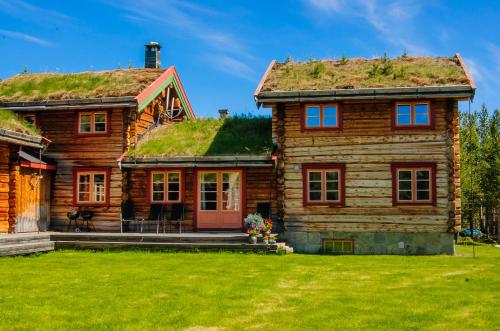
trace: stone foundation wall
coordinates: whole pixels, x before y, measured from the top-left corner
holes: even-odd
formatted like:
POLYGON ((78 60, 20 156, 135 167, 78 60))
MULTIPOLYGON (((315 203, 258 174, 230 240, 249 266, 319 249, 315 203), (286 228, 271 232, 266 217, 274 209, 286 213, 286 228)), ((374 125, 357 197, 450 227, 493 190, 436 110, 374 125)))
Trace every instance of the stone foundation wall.
POLYGON ((322 241, 325 239, 349 239, 354 241, 354 254, 380 254, 403 255, 430 255, 443 254, 454 255, 454 235, 451 233, 438 233, 430 232, 408 233, 380 232, 316 232, 294 231, 289 231, 284 234, 289 246, 292 246, 296 252, 303 253, 321 253, 322 249, 322 241))

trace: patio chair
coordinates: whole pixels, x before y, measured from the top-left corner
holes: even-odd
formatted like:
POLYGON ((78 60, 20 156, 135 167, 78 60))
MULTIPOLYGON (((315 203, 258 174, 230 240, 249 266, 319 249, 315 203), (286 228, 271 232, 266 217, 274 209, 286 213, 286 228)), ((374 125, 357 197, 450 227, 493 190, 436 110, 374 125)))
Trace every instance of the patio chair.
POLYGON ((150 205, 150 211, 148 219, 142 220, 141 219, 140 225, 141 223, 140 229, 141 233, 143 232, 144 228, 144 224, 156 224, 156 231, 157 235, 159 233, 160 221, 163 221, 164 209, 164 205, 157 204, 154 204, 150 205))
POLYGON ((129 229, 129 225, 135 223, 136 225, 136 232, 138 232, 140 225, 143 220, 144 219, 138 219, 135 217, 135 213, 134 208, 132 201, 128 200, 124 202, 123 202, 121 206, 120 219, 120 230, 122 234, 124 231, 124 227, 127 231, 129 229))
MULTIPOLYGON (((171 210, 171 212, 168 218, 167 217, 167 222, 169 226, 169 231, 171 231, 171 226, 174 225, 178 225, 179 231, 180 234, 182 231, 182 225, 184 221, 185 208, 184 204, 173 204, 171 210)), ((165 228, 163 228, 164 233, 165 232, 165 228)))
POLYGON ((83 220, 83 224, 86 224, 86 228, 85 228, 87 232, 91 232, 93 230, 95 233, 96 231, 96 230, 92 220, 94 213, 93 211, 85 210, 86 211, 82 211, 81 214, 83 220))

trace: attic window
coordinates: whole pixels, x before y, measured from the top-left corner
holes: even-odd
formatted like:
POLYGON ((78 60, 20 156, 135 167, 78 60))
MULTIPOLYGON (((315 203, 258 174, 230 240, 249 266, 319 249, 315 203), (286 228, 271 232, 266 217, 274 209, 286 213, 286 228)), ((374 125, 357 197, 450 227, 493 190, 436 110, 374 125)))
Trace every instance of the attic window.
POLYGON ((304 130, 312 130, 341 129, 341 112, 338 104, 319 104, 317 105, 305 105, 303 113, 302 128, 304 130))
POLYGON ((99 111, 97 112, 79 112, 78 115, 77 134, 83 136, 94 136, 109 135, 109 115, 107 111, 99 111))
POLYGON ((395 104, 393 116, 393 129, 429 128, 429 129, 433 128, 433 115, 431 110, 431 106, 430 102, 426 101, 420 101, 416 102, 398 102, 395 104))

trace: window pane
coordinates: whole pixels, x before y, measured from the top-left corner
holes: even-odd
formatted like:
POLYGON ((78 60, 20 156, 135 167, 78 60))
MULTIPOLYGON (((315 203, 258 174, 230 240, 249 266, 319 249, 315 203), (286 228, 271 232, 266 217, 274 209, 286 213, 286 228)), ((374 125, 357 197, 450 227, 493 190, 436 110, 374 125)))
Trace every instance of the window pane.
POLYGON ((213 192, 217 191, 217 183, 201 183, 201 191, 213 191, 213 192))
POLYGON ((320 125, 320 107, 307 107, 306 110, 306 126, 313 127, 319 127, 320 125))
POLYGON ((430 192, 428 191, 417 191, 417 200, 424 200, 426 201, 430 199, 430 192))
POLYGON ((309 200, 312 201, 321 201, 322 197, 321 196, 321 192, 309 192, 309 200))
POLYGON ((200 209, 205 211, 212 210, 217 210, 217 203, 215 202, 206 202, 202 201, 201 204, 200 209))
POLYGON ((337 191, 327 191, 326 196, 326 200, 331 201, 338 201, 339 199, 339 192, 337 191))
POLYGON ((162 173, 153 173, 152 178, 154 183, 158 183, 159 182, 163 183, 164 181, 164 174, 162 173))
POLYGON ((339 186, 338 181, 328 181, 326 184, 326 190, 329 191, 338 190, 339 188, 339 186))
POLYGON ((411 181, 405 180, 401 181, 399 181, 399 189, 402 190, 411 190, 411 181))
POLYGON ((428 179, 429 179, 429 171, 427 170, 419 170, 416 172, 417 176, 417 180, 428 179))
POLYGON ((168 180, 169 184, 171 182, 179 182, 180 180, 180 174, 178 173, 168 173, 168 180))
POLYGON ((309 181, 321 181, 321 172, 309 172, 309 181))
POLYGON ((95 123, 95 132, 106 132, 106 127, 105 123, 95 123))
POLYGON ((78 190, 79 192, 78 197, 78 201, 87 202, 91 201, 90 200, 90 174, 83 174, 78 176, 78 190))
POLYGON ((179 192, 170 192, 169 190, 168 195, 168 200, 171 201, 178 201, 179 199, 179 192))
POLYGON ((415 118, 415 124, 429 124, 429 108, 428 104, 417 104, 414 106, 415 118))
POLYGON ((411 123, 411 107, 408 103, 408 105, 397 105, 397 124, 400 125, 410 125, 411 123))
POLYGON ((406 171, 400 171, 398 172, 399 180, 411 180, 411 171, 407 170, 409 171, 404 170, 406 171))
POLYGON ((168 191, 171 192, 171 191, 178 192, 180 191, 180 188, 179 183, 169 183, 168 186, 168 191))
POLYGON ((336 127, 337 125, 337 107, 335 106, 325 106, 323 109, 323 125, 326 126, 331 126, 336 127))
POLYGON ((79 129, 81 133, 86 133, 91 132, 91 115, 89 114, 83 114, 81 115, 80 116, 80 127, 79 129))
POLYGON ((103 174, 95 174, 94 177, 94 198, 96 202, 104 202, 105 200, 105 175, 103 174))
POLYGON ((326 180, 329 181, 338 180, 339 175, 338 171, 329 171, 327 172, 326 173, 326 180))
POLYGON ((412 198, 412 192, 410 191, 401 191, 400 189, 399 194, 399 200, 404 201, 413 199, 412 198))
POLYGON ((160 192, 153 192, 153 201, 163 201, 164 199, 164 192, 162 191, 158 191, 160 192))
POLYGON ((200 210, 217 210, 217 173, 205 173, 201 175, 200 192, 200 210))
POLYGON ((104 114, 98 113, 94 115, 95 123, 105 123, 106 119, 106 115, 104 114))
POLYGON ((236 172, 232 172, 228 173, 222 173, 223 185, 223 210, 231 210, 238 211, 240 207, 239 205, 240 193, 239 189, 240 179, 240 174, 236 172))
POLYGON ((321 182, 310 182, 309 185, 309 190, 312 191, 321 191, 321 182))
POLYGON ((428 190, 430 185, 429 186, 429 181, 427 180, 421 180, 417 181, 417 190, 428 190))

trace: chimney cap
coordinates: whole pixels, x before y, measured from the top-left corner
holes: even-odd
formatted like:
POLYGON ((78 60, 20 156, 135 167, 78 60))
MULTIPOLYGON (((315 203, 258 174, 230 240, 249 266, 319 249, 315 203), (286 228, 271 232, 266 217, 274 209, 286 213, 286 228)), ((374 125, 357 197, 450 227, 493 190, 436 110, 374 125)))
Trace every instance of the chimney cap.
POLYGON ((227 118, 227 117, 229 113, 229 109, 219 109, 218 111, 220 115, 220 118, 227 118))
POLYGON ((147 44, 145 44, 145 46, 149 46, 153 47, 151 46, 157 46, 155 47, 161 48, 161 46, 158 42, 154 41, 152 41, 147 44))

